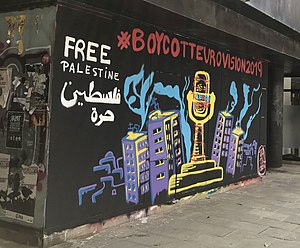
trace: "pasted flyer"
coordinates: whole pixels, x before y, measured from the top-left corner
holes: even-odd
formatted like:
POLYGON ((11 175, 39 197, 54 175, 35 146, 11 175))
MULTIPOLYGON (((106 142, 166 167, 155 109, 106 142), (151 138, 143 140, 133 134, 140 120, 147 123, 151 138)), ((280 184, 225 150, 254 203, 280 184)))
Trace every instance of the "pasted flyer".
POLYGON ((23 130, 24 118, 24 114, 23 112, 19 112, 9 111, 8 114, 7 133, 6 143, 6 147, 11 148, 22 149, 23 137, 23 130))
POLYGON ((10 68, 0 68, 0 106, 3 108, 5 108, 7 103, 8 95, 9 97, 9 92, 11 87, 12 75, 12 69, 10 68))
POLYGON ((38 166, 34 164, 30 166, 22 166, 21 170, 10 171, 9 178, 9 182, 7 195, 6 212, 6 216, 11 218, 30 223, 32 223, 34 218, 34 211, 36 199, 36 190, 38 170, 38 166))
POLYGON ((11 155, 7 154, 0 153, 0 203, 1 209, 2 211, 5 207, 6 198, 7 194, 8 182, 9 166, 10 160, 10 156, 11 155))

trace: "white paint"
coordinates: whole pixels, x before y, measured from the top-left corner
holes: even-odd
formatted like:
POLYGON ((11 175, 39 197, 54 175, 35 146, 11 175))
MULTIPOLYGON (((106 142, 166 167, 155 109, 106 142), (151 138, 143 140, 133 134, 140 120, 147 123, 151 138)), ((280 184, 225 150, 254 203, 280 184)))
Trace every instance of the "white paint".
POLYGON ((88 43, 87 54, 87 59, 88 61, 97 62, 97 58, 92 56, 92 54, 95 54, 96 52, 96 50, 92 48, 98 48, 99 46, 99 44, 92 42, 89 41, 88 43))
POLYGON ((73 49, 74 51, 74 46, 72 46, 71 47, 70 42, 74 42, 73 43, 75 42, 75 38, 68 36, 66 36, 65 39, 64 54, 65 57, 69 57, 69 49, 73 49))
POLYGON ((105 45, 101 45, 100 61, 100 63, 105 64, 106 64, 110 65, 111 63, 112 62, 108 59, 104 59, 108 56, 108 54, 105 50, 109 51, 112 48, 109 46, 105 45))
MULTIPOLYGON (((86 91, 82 91, 76 90, 73 93, 73 98, 71 99, 66 99, 65 96, 65 92, 68 85, 72 85, 72 84, 71 80, 70 82, 65 82, 63 88, 61 92, 61 102, 64 107, 69 108, 70 108, 76 105, 79 97, 83 97, 84 101, 90 103, 95 103, 116 104, 120 104, 121 102, 121 95, 120 91, 121 90, 116 87, 111 91, 105 94, 106 93, 102 93, 99 91, 94 91, 94 81, 90 82, 88 94, 86 91)), ((80 104, 81 107, 84 104, 80 104)))
POLYGON ((70 58, 70 51, 73 50, 74 52, 74 57, 76 60, 80 58, 82 62, 83 61, 98 62, 98 59, 101 64, 111 65, 111 61, 108 56, 108 51, 110 51, 111 47, 105 44, 100 44, 90 41, 86 42, 82 39, 80 39, 76 40, 75 38, 70 36, 66 36, 65 38, 64 51, 64 57, 68 58, 69 56, 70 58), (97 50, 99 53, 99 55, 97 58, 97 50), (99 47, 100 47, 100 51, 99 52, 99 47))

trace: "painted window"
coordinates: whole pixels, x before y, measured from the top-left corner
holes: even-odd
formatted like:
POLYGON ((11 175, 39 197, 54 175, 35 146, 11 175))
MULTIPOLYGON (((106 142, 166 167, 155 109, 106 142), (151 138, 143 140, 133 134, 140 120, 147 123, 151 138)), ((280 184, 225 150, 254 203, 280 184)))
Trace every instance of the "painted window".
POLYGON ((177 161, 177 165, 181 165, 182 161, 181 158, 178 158, 177 161))
POLYGON ((165 152, 164 151, 163 147, 158 147, 160 148, 155 149, 155 153, 158 154, 165 152))
POLYGON ((166 125, 166 130, 170 130, 170 124, 168 122, 166 125))
POLYGON ((163 139, 164 138, 160 137, 154 140, 155 144, 159 143, 163 141, 163 139))
POLYGON ((146 162, 145 169, 148 170, 150 168, 150 164, 148 160, 146 162))
POLYGON ((143 184, 141 187, 141 194, 143 195, 145 192, 145 188, 143 184))
POLYGON ((148 192, 149 190, 149 183, 146 183, 145 186, 145 192, 148 192))
POLYGON ((175 130, 174 133, 174 137, 177 137, 179 132, 177 131, 179 130, 175 130))
POLYGON ((178 125, 178 123, 177 119, 174 119, 173 121, 173 125, 174 127, 178 125))
POLYGON ((155 164, 156 167, 160 166, 164 164, 164 160, 162 159, 158 160, 157 161, 156 159, 155 164))
POLYGON ((161 126, 160 128, 157 128, 153 130, 153 134, 155 135, 161 132, 162 130, 161 126))
POLYGON ((149 181, 149 171, 146 171, 145 174, 145 181, 149 181))
POLYGON ((159 173, 156 177, 157 180, 161 180, 165 178, 165 172, 161 172, 163 173, 159 173))

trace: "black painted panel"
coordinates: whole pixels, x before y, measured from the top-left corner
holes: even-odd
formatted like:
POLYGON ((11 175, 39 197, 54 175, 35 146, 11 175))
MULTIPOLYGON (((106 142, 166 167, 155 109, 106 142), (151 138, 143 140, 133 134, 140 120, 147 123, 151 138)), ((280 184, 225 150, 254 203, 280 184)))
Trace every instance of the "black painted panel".
MULTIPOLYGON (((237 55, 214 46, 134 20, 112 15, 90 15, 59 6, 57 20, 65 20, 57 23, 52 94, 50 152, 47 207, 46 212, 46 231, 49 233, 85 223, 96 222, 123 213, 127 213, 154 204, 160 204, 185 195, 208 190, 244 179, 257 177, 257 158, 260 145, 266 145, 260 141, 260 111, 263 103, 262 88, 267 82, 267 67, 266 63, 237 55), (232 159, 227 159, 231 153, 232 159)), ((234 43, 230 50, 234 50, 234 43)))

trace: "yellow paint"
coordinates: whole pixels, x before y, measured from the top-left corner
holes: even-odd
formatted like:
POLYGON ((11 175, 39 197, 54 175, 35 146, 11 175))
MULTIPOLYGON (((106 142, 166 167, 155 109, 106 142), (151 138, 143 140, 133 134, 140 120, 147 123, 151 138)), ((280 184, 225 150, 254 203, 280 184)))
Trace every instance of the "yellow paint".
MULTIPOLYGON (((138 144, 141 142, 148 141, 148 137, 145 133, 139 132, 140 133, 135 133, 131 131, 130 130, 127 134, 126 140, 131 141, 134 145, 135 156, 136 172, 138 187, 140 186, 140 166, 144 161, 139 162, 139 155, 147 151, 148 149, 147 147, 143 148, 142 149, 138 151, 138 144)), ((123 157, 126 158, 126 150, 124 144, 123 145, 123 157)))
POLYGON ((126 140, 132 140, 133 141, 142 136, 146 134, 142 133, 135 133, 131 131, 130 130, 127 134, 126 140))
POLYGON ((5 17, 8 27, 7 39, 10 41, 12 41, 14 38, 14 32, 16 21, 16 17, 14 16, 8 16, 6 17, 5 17))
POLYGON ((18 55, 22 55, 24 51, 23 38, 23 34, 24 28, 26 17, 25 15, 21 15, 17 17, 18 21, 18 30, 20 38, 18 42, 18 55))
POLYGON ((191 189, 196 188, 202 186, 208 185, 213 183, 222 181, 224 176, 223 168, 221 167, 216 167, 215 161, 213 160, 209 160, 205 161, 200 161, 195 163, 191 162, 183 165, 181 171, 181 173, 176 175, 172 175, 169 181, 168 193, 169 195, 173 194, 178 193, 191 189), (221 177, 215 178, 210 180, 198 182, 199 183, 192 184, 185 187, 179 188, 179 184, 181 180, 185 177, 191 175, 198 175, 209 172, 211 171, 220 171, 221 173, 221 177), (200 169, 206 162, 214 163, 214 167, 213 168, 205 169, 200 169), (197 168, 195 167, 200 167, 199 170, 195 171, 189 171, 191 170, 197 168))
POLYGON ((165 178, 165 172, 160 173, 157 177, 157 180, 161 180, 165 178))
POLYGON ((194 142, 191 160, 195 162, 196 161, 205 160, 206 158, 204 148, 204 124, 209 121, 212 117, 214 113, 214 109, 216 98, 213 92, 209 94, 210 86, 210 77, 208 73, 204 71, 197 71, 195 74, 194 87, 193 92, 189 91, 187 95, 188 107, 188 113, 190 118, 195 124, 194 142), (204 75, 207 89, 206 88, 206 93, 200 93, 197 88, 197 83, 198 83, 197 79, 198 75, 204 75), (195 94, 199 94, 208 98, 209 102, 203 100, 195 99, 195 94), (202 111, 203 106, 199 106, 199 104, 206 104, 209 106, 202 111), (202 130, 202 134, 199 138, 199 129, 202 130), (202 145, 199 147, 199 143, 202 145))
POLYGON ((207 113, 203 114, 196 115, 196 117, 204 118, 202 119, 196 119, 194 114, 193 113, 193 103, 197 101, 194 98, 193 92, 191 91, 189 91, 187 95, 188 105, 188 111, 190 119, 195 123, 199 124, 203 124, 209 121, 212 117, 214 113, 214 107, 216 98, 214 93, 213 92, 209 94, 210 98, 210 108, 211 110, 207 116, 207 113))
MULTIPOLYGON (((239 127, 236 127, 233 131, 232 133, 235 138, 235 142, 234 145, 236 149, 239 149, 239 137, 244 134, 243 130, 239 127)), ((234 166, 237 165, 237 167, 240 167, 238 163, 237 162, 237 156, 239 152, 238 150, 234 153, 235 155, 233 160, 234 162, 234 166)))
POLYGON ((233 134, 237 134, 235 135, 239 136, 241 135, 245 133, 244 132, 240 127, 237 127, 233 130, 233 134))
POLYGON ((231 114, 225 111, 222 111, 221 114, 226 117, 230 117, 231 115, 231 114))
MULTIPOLYGON (((154 120, 169 116, 173 115, 176 113, 173 111, 167 111, 162 113, 161 110, 157 110, 155 111, 149 115, 149 119, 154 120)), ((178 115, 177 113, 176 115, 178 115)))
MULTIPOLYGON (((208 73, 204 71, 197 71, 195 74, 194 87, 193 91, 189 91, 187 95, 188 107, 188 113, 190 118, 195 124, 195 130, 193 150, 192 155, 191 162, 182 165, 181 170, 179 174, 175 174, 170 177, 168 191, 169 195, 177 193, 183 192, 187 190, 203 186, 222 181, 224 176, 224 172, 222 167, 217 167, 215 160, 206 160, 204 149, 204 124, 208 122, 212 117, 214 113, 214 109, 216 98, 215 94, 212 91, 210 94, 210 77, 208 73), (217 171, 221 172, 221 176, 205 181, 198 182, 184 187, 180 188, 180 181, 184 178, 191 175, 199 175, 207 173, 213 171, 217 171), (203 89, 199 83, 199 80, 197 80, 198 75, 200 76, 204 76, 204 80, 206 84, 205 93, 201 92, 203 89), (206 163, 212 163, 214 168, 203 169, 206 163), (194 97, 198 94, 202 95, 201 96, 201 100, 194 97), (201 140, 201 149, 200 151, 199 144, 201 140), (207 106, 205 109, 205 104, 207 106)), ((229 116, 230 114, 224 111, 223 116, 229 116)))

